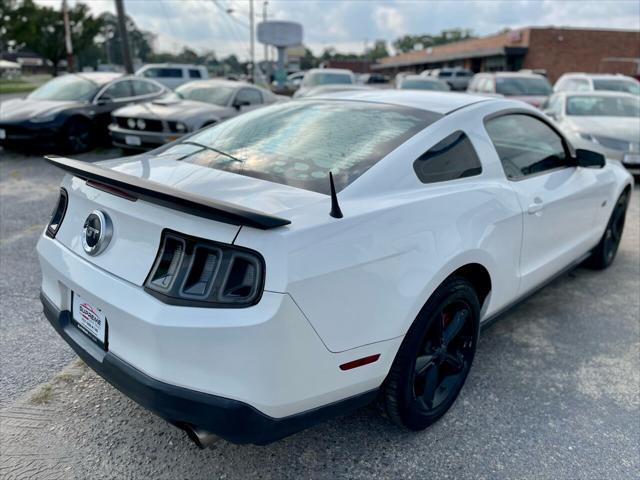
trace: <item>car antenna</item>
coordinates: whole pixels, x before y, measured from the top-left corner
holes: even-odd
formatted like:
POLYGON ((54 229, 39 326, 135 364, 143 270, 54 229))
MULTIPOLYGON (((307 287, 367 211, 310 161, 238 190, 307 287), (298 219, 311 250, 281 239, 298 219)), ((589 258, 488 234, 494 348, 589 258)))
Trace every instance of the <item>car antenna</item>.
POLYGON ((342 212, 339 205, 337 196, 334 183, 332 172, 330 170, 329 175, 330 184, 331 198, 331 208, 330 215, 335 218, 342 218, 343 216, 342 212))

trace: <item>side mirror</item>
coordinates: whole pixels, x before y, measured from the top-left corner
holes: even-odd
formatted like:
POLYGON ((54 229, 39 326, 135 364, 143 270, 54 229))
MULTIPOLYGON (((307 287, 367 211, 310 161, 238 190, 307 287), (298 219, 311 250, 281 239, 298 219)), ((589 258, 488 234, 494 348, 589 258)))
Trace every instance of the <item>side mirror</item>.
POLYGON ((605 156, 597 152, 589 150, 583 149, 577 149, 575 153, 575 159, 577 166, 582 167, 593 167, 600 168, 604 167, 606 163, 605 156))
POLYGON ((234 101, 233 105, 236 110, 240 110, 242 106, 249 106, 251 102, 247 101, 234 101))

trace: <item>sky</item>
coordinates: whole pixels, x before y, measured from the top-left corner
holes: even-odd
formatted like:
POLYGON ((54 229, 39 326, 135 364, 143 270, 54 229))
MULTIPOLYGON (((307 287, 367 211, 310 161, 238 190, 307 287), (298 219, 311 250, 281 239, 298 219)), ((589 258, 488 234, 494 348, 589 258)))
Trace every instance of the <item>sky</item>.
MULTIPOLYGON (((294 21, 303 24, 304 42, 317 56, 326 48, 333 47, 342 52, 362 53, 366 45, 371 46, 376 39, 383 39, 389 42, 405 34, 436 34, 445 29, 458 28, 472 29, 477 36, 494 33, 506 27, 515 28, 527 26, 562 26, 640 30, 640 0, 268 0, 267 18, 294 21)), ((243 60, 249 57, 249 0, 125 0, 125 9, 140 29, 151 31, 157 35, 155 50, 177 52, 187 46, 199 52, 212 49, 219 58, 233 53, 243 60)), ((115 12, 114 0, 68 0, 71 6, 79 1, 89 4, 95 15, 105 11, 115 12)), ((254 0, 256 23, 262 19, 264 0, 254 0)), ((63 0, 36 0, 38 3, 59 8, 63 0)), ((256 59, 262 59, 263 46, 256 42, 256 59)))

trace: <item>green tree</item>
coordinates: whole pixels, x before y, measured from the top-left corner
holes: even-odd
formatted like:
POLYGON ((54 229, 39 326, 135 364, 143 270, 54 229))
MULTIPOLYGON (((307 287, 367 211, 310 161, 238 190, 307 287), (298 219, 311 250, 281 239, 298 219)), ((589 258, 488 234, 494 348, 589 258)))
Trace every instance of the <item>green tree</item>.
POLYGON ((394 41, 393 45, 396 51, 403 53, 418 49, 426 48, 430 47, 459 41, 474 38, 475 37, 470 29, 451 29, 443 31, 439 34, 435 35, 426 34, 420 35, 406 35, 394 41))
POLYGON ((384 40, 376 40, 373 47, 367 50, 364 56, 369 59, 373 60, 377 60, 381 58, 388 57, 389 53, 387 47, 387 42, 384 40))

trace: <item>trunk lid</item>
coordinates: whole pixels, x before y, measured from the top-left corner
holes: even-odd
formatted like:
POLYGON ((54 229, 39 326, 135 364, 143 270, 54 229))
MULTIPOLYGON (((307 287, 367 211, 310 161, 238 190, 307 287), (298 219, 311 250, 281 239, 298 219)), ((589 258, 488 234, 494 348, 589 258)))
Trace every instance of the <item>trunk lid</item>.
MULTIPOLYGON (((69 198, 66 215, 55 238, 79 256, 99 267, 135 285, 143 285, 156 257, 163 229, 169 229, 185 234, 229 244, 233 242, 241 226, 194 215, 140 199, 133 201, 95 187, 82 178, 67 176, 63 183, 69 198), (82 241, 85 221, 93 210, 100 210, 108 215, 112 224, 113 234, 108 246, 103 252, 93 256, 85 252, 82 241)), ((179 162, 169 157, 160 158, 144 155, 139 157, 101 162, 100 166, 200 196, 271 214, 284 214, 319 201, 326 201, 325 195, 197 165, 179 162)))

